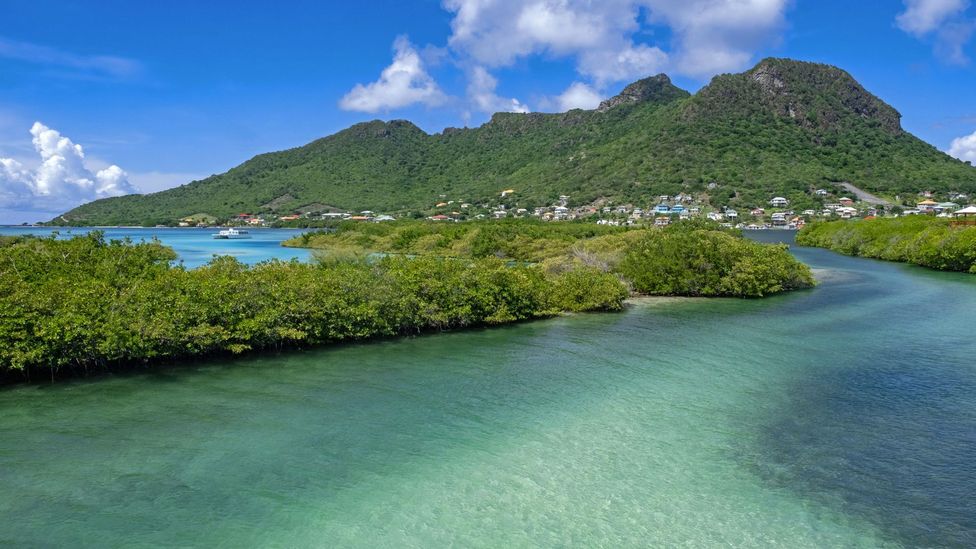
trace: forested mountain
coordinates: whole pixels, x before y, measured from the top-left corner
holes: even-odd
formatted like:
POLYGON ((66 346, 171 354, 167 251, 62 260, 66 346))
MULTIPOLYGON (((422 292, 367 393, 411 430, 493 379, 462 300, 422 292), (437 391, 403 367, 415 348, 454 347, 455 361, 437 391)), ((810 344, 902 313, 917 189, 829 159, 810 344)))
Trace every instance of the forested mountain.
POLYGON ((57 221, 75 224, 157 224, 202 212, 222 218, 238 213, 316 211, 331 208, 391 212, 428 211, 443 198, 476 204, 497 197, 503 189, 516 189, 514 199, 522 208, 552 203, 559 195, 570 195, 572 204, 586 204, 600 198, 622 202, 647 203, 659 194, 708 193, 712 205, 761 205, 772 195, 796 196, 832 182, 848 182, 881 195, 915 193, 922 190, 976 192, 976 169, 945 154, 901 129, 899 112, 867 91, 847 73, 835 67, 783 59, 766 59, 745 73, 717 76, 694 96, 678 88, 663 74, 635 82, 594 110, 549 114, 498 113, 478 129, 449 128, 431 136, 407 120, 365 122, 298 148, 258 156, 225 173, 159 193, 99 200, 72 210, 57 221))

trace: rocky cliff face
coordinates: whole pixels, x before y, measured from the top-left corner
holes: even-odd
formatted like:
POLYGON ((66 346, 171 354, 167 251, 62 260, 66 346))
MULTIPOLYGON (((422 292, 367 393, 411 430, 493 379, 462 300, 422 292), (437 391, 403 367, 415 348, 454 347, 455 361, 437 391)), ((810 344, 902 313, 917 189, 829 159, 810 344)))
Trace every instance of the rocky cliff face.
POLYGON ((655 76, 643 79, 626 86, 619 94, 602 102, 596 110, 600 112, 606 112, 618 106, 647 102, 666 102, 687 97, 691 94, 673 85, 669 77, 663 73, 655 76))
POLYGON ((894 133, 901 133, 900 113, 863 88, 849 73, 833 66, 782 59, 765 59, 745 75, 760 88, 765 103, 780 115, 803 121, 809 125, 829 126, 837 123, 845 116, 854 116, 875 122, 887 131, 894 133))

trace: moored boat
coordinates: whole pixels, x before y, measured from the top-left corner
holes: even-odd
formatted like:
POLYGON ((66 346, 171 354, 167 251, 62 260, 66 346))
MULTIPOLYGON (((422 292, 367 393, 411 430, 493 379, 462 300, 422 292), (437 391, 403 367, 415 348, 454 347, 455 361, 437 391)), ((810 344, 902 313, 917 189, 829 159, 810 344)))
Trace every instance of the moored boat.
POLYGON ((212 237, 216 239, 248 239, 252 237, 247 230, 232 228, 228 228, 213 234, 212 237))

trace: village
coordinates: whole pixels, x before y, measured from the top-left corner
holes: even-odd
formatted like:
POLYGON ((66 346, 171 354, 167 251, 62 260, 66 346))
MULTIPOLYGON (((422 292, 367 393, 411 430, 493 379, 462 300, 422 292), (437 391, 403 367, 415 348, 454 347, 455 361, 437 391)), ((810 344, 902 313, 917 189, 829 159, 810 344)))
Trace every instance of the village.
POLYGON ((521 207, 515 188, 500 191, 498 199, 475 204, 459 200, 447 200, 443 194, 428 212, 396 213, 379 213, 369 210, 354 212, 347 211, 303 212, 284 215, 240 213, 224 220, 202 214, 179 219, 179 227, 200 227, 220 225, 260 227, 310 226, 343 221, 366 222, 386 222, 401 219, 425 219, 437 222, 456 222, 492 219, 534 219, 548 222, 589 221, 602 225, 621 226, 649 225, 663 227, 677 221, 692 219, 707 219, 727 227, 747 230, 798 229, 813 221, 820 220, 928 215, 946 218, 953 217, 970 198, 965 194, 953 193, 940 198, 929 192, 923 192, 909 200, 900 200, 900 205, 868 195, 862 200, 829 189, 813 189, 802 201, 802 209, 784 196, 772 196, 763 203, 744 208, 718 207, 710 205, 707 195, 684 194, 651 196, 642 204, 626 203, 617 205, 603 198, 583 206, 572 206, 570 195, 561 195, 546 206, 521 207), (940 202, 936 198, 949 199, 940 202))

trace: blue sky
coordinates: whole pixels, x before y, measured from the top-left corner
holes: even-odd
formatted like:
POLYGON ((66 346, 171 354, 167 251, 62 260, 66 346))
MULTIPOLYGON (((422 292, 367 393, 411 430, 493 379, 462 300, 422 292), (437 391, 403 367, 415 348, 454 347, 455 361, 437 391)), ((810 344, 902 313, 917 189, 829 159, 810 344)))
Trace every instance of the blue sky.
POLYGON ((495 110, 557 111, 576 106, 589 107, 640 77, 666 71, 680 86, 695 92, 716 73, 741 71, 770 55, 839 65, 902 113, 905 128, 945 151, 976 161, 976 39, 976 9, 969 0, 898 0, 863 2, 820 0, 442 0, 343 2, 171 2, 5 0, 0 26, 0 224, 45 219, 82 201, 134 191, 154 191, 228 169, 259 153, 298 146, 363 120, 408 118, 432 133, 449 126, 479 125, 495 110))

